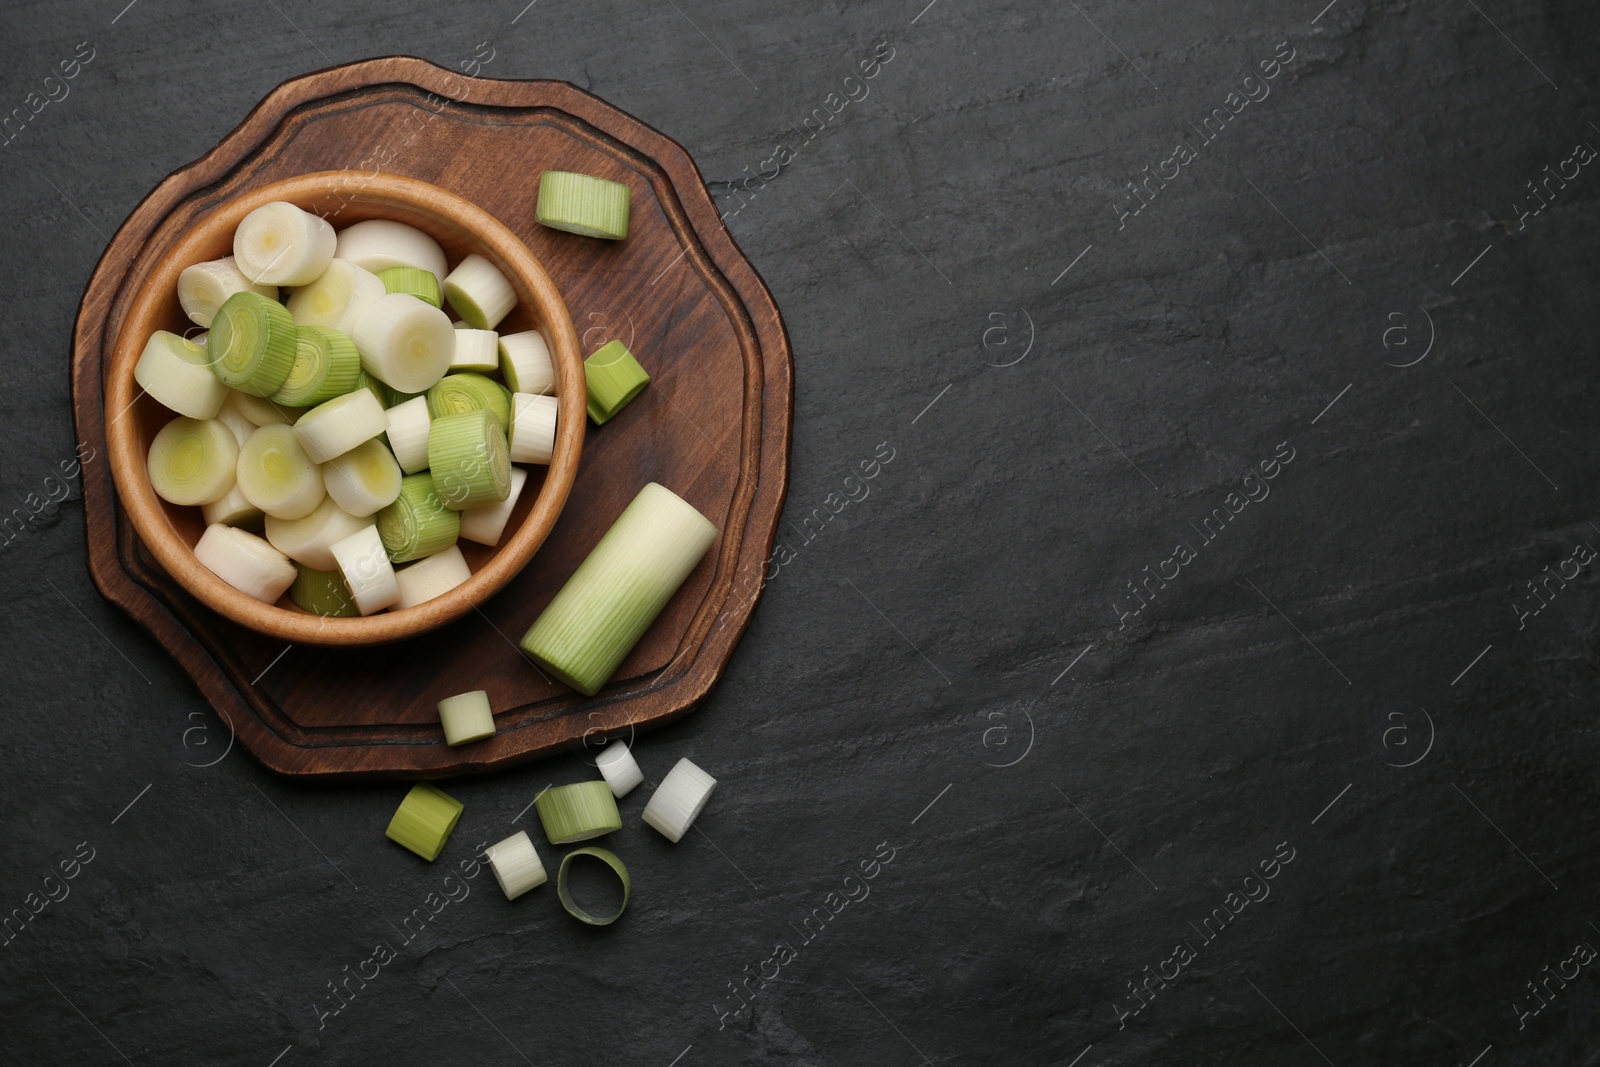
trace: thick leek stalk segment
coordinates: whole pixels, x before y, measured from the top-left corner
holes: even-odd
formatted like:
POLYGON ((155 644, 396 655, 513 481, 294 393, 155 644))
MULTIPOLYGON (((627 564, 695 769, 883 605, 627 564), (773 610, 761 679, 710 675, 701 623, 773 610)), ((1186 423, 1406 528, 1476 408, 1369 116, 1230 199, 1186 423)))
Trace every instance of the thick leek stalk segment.
POLYGON ((209 353, 206 347, 167 331, 156 331, 148 340, 135 367, 134 379, 144 391, 169 409, 194 419, 212 419, 220 410, 230 390, 211 370, 209 353))
POLYGON ((419 473, 428 467, 428 440, 431 418, 426 395, 411 398, 387 409, 389 445, 402 470, 407 474, 419 473))
POLYGON ((388 424, 384 408, 369 390, 356 389, 319 405, 302 415, 295 423, 293 428, 309 456, 317 463, 326 462, 385 432, 388 424))
POLYGON ((260 397, 270 397, 282 387, 294 365, 297 347, 296 327, 291 315, 283 305, 250 290, 231 295, 217 311, 207 338, 208 358, 213 372, 221 382, 239 391, 260 397))
POLYGON ((373 219, 353 224, 337 234, 336 258, 350 261, 373 273, 395 266, 419 267, 442 279, 448 272, 445 254, 437 242, 421 230, 393 220, 373 219))
POLYGON ((535 806, 542 825, 551 843, 559 845, 590 839, 620 829, 621 820, 614 795, 605 781, 593 780, 547 788, 536 797, 535 806))
POLYGON ((369 516, 392 503, 400 492, 403 476, 401 468, 391 452, 379 439, 374 438, 360 444, 325 464, 324 479, 329 497, 351 515, 360 517, 369 516))
POLYGON ((414 296, 433 307, 442 308, 442 292, 439 278, 431 272, 418 267, 396 266, 377 271, 377 276, 383 283, 387 293, 404 293, 414 296))
POLYGON ((396 573, 400 594, 399 606, 403 608, 413 607, 446 594, 467 581, 472 575, 459 546, 452 546, 400 569, 396 573))
POLYGON ((626 185, 593 176, 568 172, 546 171, 540 177, 536 213, 537 221, 548 227, 592 237, 621 240, 628 234, 631 193, 626 185))
POLYGON ((322 470, 307 454, 293 428, 284 424, 258 427, 239 450, 236 474, 239 487, 247 500, 266 514, 281 519, 299 519, 312 513, 324 501, 325 491, 322 470))
POLYGON ((399 589, 395 573, 375 525, 371 525, 331 545, 331 552, 362 615, 369 615, 399 603, 399 589))
POLYGON ((474 329, 463 323, 458 323, 454 325, 456 333, 456 345, 450 368, 452 372, 465 371, 483 373, 495 373, 499 368, 499 337, 495 331, 474 329))
POLYGON ((475 253, 467 256, 444 280, 443 294, 465 323, 477 330, 493 330, 516 305, 517 299, 514 289, 501 272, 486 258, 475 253))
POLYGON ((370 525, 370 521, 348 514, 329 496, 308 515, 298 519, 282 519, 270 516, 265 519, 265 536, 272 545, 298 563, 319 571, 336 570, 337 563, 332 553, 332 545, 370 525))
POLYGON ((649 384, 650 377, 621 342, 613 339, 586 359, 584 365, 587 393, 587 407, 589 416, 597 425, 604 423, 614 416, 649 384))
POLYGON ((264 285, 253 282, 240 271, 233 256, 228 256, 218 260, 192 264, 180 273, 177 286, 179 300, 184 312, 193 322, 202 327, 209 327, 217 310, 227 298, 237 292, 249 290, 271 299, 277 299, 278 293, 276 285, 264 285))
POLYGON ((504 501, 494 502, 459 512, 461 538, 492 547, 498 545, 528 478, 526 470, 513 467, 510 474, 511 482, 509 494, 504 501))
POLYGON ((352 341, 336 330, 318 326, 299 326, 296 332, 296 356, 284 384, 269 398, 272 403, 291 408, 313 407, 356 389, 361 375, 360 357, 352 341))
POLYGON ((618 738, 606 743, 596 758, 596 765, 616 797, 620 799, 643 781, 643 775, 627 743, 618 738))
POLYGON ((717 781, 684 757, 679 760, 652 796, 642 815, 642 819, 676 844, 687 831, 707 804, 717 781))
POLYGON ((446 375, 426 393, 430 417, 435 420, 447 415, 479 410, 491 412, 503 433, 509 433, 511 418, 511 395, 504 386, 481 374, 473 373, 454 373, 446 375))
POLYGON ((401 563, 433 555, 455 544, 459 534, 460 518, 441 497, 430 472, 404 476, 397 498, 377 513, 376 523, 380 537, 391 561, 401 563))
POLYGON ((239 447, 232 430, 222 421, 178 417, 167 423, 154 437, 147 456, 147 469, 152 489, 163 499, 178 505, 205 505, 221 499, 234 487, 239 447))
POLYGON ((359 611, 341 574, 336 570, 316 570, 297 563, 297 575, 289 590, 290 600, 309 613, 329 618, 359 617, 359 611))
POLYGON ((552 458, 556 432, 559 402, 552 396, 517 393, 512 396, 514 412, 509 446, 512 463, 549 464, 552 458))
POLYGON ((223 525, 212 525, 207 527, 194 549, 196 559, 224 581, 245 594, 268 604, 275 603, 292 584, 296 576, 295 566, 289 559, 262 538, 246 531, 223 525))
POLYGON ((506 439, 493 415, 481 410, 448 415, 434 419, 430 427, 428 450, 429 466, 437 490, 446 507, 459 511, 506 499, 510 491, 510 463, 506 439))
POLYGON ((376 275, 346 260, 335 259, 315 282, 295 289, 285 304, 298 326, 316 325, 332 329, 349 336, 353 330, 356 316, 369 304, 385 295, 386 290, 383 283, 376 275))
POLYGON ((441 311, 408 294, 390 293, 366 306, 356 319, 352 337, 359 351, 364 369, 394 389, 408 393, 422 393, 447 373, 455 349, 455 332, 448 317, 441 311))
POLYGON ((495 726, 487 691, 477 690, 441 699, 437 704, 447 745, 454 747, 491 737, 495 732, 495 726))
POLYGON ((454 829, 464 808, 461 803, 428 783, 417 783, 411 789, 400 805, 386 830, 387 837, 430 862, 436 860, 454 829))
POLYGON ((508 900, 513 900, 547 881, 547 873, 526 830, 515 834, 488 848, 485 854, 494 877, 508 900))
POLYGON ((332 226, 322 218, 287 202, 273 202, 251 211, 237 226, 234 241, 234 256, 238 269, 250 280, 263 285, 301 286, 313 282, 325 271, 335 252, 336 238, 332 226))
POLYGON ((554 388, 554 370, 547 344, 541 334, 534 329, 520 333, 499 335, 500 366, 505 384, 514 392, 538 394, 549 394, 554 388))

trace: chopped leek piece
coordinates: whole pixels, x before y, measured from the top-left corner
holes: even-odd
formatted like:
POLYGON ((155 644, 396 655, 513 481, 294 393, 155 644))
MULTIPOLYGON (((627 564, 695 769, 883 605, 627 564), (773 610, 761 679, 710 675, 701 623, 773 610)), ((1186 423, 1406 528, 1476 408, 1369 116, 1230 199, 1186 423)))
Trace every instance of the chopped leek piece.
POLYGON ((657 483, 649 483, 636 496, 522 638, 520 648, 544 669, 583 694, 592 696, 603 686, 717 538, 716 528, 689 504, 657 483))
POLYGON ((376 522, 379 534, 391 562, 405 562, 430 556, 455 544, 459 534, 460 520, 456 511, 449 508, 438 492, 434 477, 429 471, 403 477, 397 498, 377 513, 376 522))
POLYGON ((251 281, 264 285, 300 286, 313 282, 325 271, 335 252, 336 239, 332 226, 325 220, 292 204, 280 201, 264 205, 248 213, 236 228, 233 249, 237 267, 251 281))
POLYGON ((341 574, 336 570, 316 570, 301 564, 296 564, 297 575, 289 590, 290 599, 305 611, 319 616, 339 618, 359 616, 359 611, 341 574))
POLYGON ((542 334, 534 329, 520 333, 500 335, 498 344, 501 371, 506 384, 513 392, 548 394, 554 389, 554 370, 548 346, 542 334))
POLYGON ((493 736, 496 729, 487 693, 481 689, 444 698, 438 702, 438 709, 447 745, 453 747, 481 740, 493 736))
POLYGON ((406 392, 419 393, 429 388, 445 374, 454 355, 455 333, 448 317, 441 311, 408 294, 389 293, 365 307, 356 319, 352 337, 360 353, 363 367, 392 388, 406 392))
POLYGON ((440 280, 435 274, 422 268, 409 266, 395 266, 382 269, 375 274, 383 283, 387 293, 407 293, 436 308, 442 308, 442 300, 440 280))
POLYGON ((515 463, 549 464, 553 454, 559 403, 554 396, 515 393, 512 398, 514 410, 509 445, 511 461, 515 463))
POLYGON ((299 326, 296 331, 296 355, 289 374, 284 383, 270 398, 271 402, 288 407, 311 407, 333 399, 358 388, 361 371, 360 357, 352 341, 337 331, 321 326, 299 326))
POLYGON ((249 596, 269 604, 275 603, 291 585, 296 575, 295 567, 285 556, 262 538, 252 533, 224 525, 215 524, 207 527, 195 546, 194 553, 197 560, 230 585, 249 596))
POLYGON ((147 456, 147 468, 151 487, 160 498, 179 505, 205 505, 221 499, 234 487, 239 450, 237 441, 227 424, 219 420, 199 420, 181 416, 167 423, 154 437, 147 456))
POLYGON ((412 787, 400 805, 386 830, 386 837, 400 844, 429 862, 436 860, 460 818, 465 806, 429 783, 419 782, 412 787))
POLYGON ((426 394, 429 414, 435 420, 447 415, 480 410, 486 410, 494 416, 503 433, 509 433, 511 417, 511 395, 504 386, 480 374, 474 373, 451 373, 440 379, 426 394))
POLYGON ((330 571, 338 567, 331 550, 334 544, 366 527, 371 522, 348 513, 330 496, 322 501, 310 514, 298 519, 284 519, 268 516, 264 524, 265 536, 273 546, 298 563, 319 571, 330 571))
POLYGON ((356 389, 319 405, 307 412, 294 423, 293 432, 298 435, 308 455, 316 462, 326 462, 385 432, 387 428, 387 418, 384 409, 369 390, 356 389))
POLYGON ((261 528, 264 517, 262 512, 247 500, 236 485, 220 499, 202 506, 202 517, 207 525, 220 524, 257 530, 261 528))
POLYGON ((331 552, 362 615, 369 615, 396 604, 399 599, 399 589, 395 573, 384 549, 383 543, 375 525, 370 525, 332 545, 331 552))
POLYGON ((293 428, 285 425, 260 426, 238 451, 237 479, 239 487, 247 500, 268 515, 283 519, 299 519, 312 513, 326 497, 321 467, 308 456, 293 428))
POLYGON ((294 409, 275 404, 267 398, 235 390, 230 390, 223 409, 232 408, 255 426, 278 425, 290 425, 299 418, 304 409, 294 409))
POLYGON ((499 338, 495 331, 470 328, 458 322, 454 327, 456 334, 456 344, 450 368, 451 372, 464 371, 484 373, 495 373, 499 368, 499 338))
POLYGON ((445 253, 434 239, 422 231, 403 223, 386 219, 373 219, 353 224, 337 234, 336 258, 351 261, 372 273, 394 266, 412 266, 426 270, 443 279, 447 272, 445 253))
POLYGON ((501 272, 483 256, 474 253, 467 255, 444 280, 444 294, 463 321, 476 330, 493 330, 516 305, 517 299, 514 289, 501 272))
POLYGON ((281 388, 294 365, 296 354, 296 326, 285 306, 249 290, 233 294, 218 309, 208 334, 208 356, 213 373, 226 385, 255 396, 268 397, 281 388))
POLYGON ((430 428, 428 446, 429 466, 439 495, 446 507, 456 511, 506 499, 510 489, 510 464, 506 439, 495 418, 487 411, 480 410, 448 415, 433 419, 430 428))
POLYGON ((613 339, 585 360, 584 367, 587 392, 587 406, 589 417, 597 424, 604 424, 649 385, 650 377, 621 342, 613 339))
POLYGON ((389 445, 402 470, 409 475, 419 472, 428 467, 428 440, 431 418, 426 395, 411 398, 387 409, 389 445))
POLYGON ((334 329, 347 336, 352 332, 355 319, 361 310, 385 294, 384 284, 374 274, 346 260, 334 259, 320 277, 310 284, 296 288, 285 303, 298 326, 314 325, 334 329))
POLYGON ((494 502, 459 512, 461 524, 460 529, 460 538, 491 546, 498 544, 528 477, 527 471, 513 466, 511 472, 510 492, 504 501, 494 502))
POLYGON ((361 517, 372 515, 395 500, 400 492, 403 477, 401 468, 388 448, 375 437, 360 444, 327 463, 324 468, 324 479, 329 496, 351 515, 361 517))
POLYGON ((254 283, 240 271, 232 255, 217 260, 192 264, 180 273, 177 284, 177 294, 184 313, 200 327, 209 327, 219 307, 233 293, 249 290, 274 300, 278 297, 277 286, 254 283))
POLYGON ((626 742, 617 739, 607 742, 596 757, 596 765, 616 797, 620 799, 643 781, 643 775, 626 742))
POLYGON ((628 235, 631 191, 626 185, 589 175, 557 171, 544 171, 540 178, 536 215, 539 222, 548 227, 597 238, 622 239, 628 235))
POLYGON ((716 785, 717 781, 686 758, 681 758, 649 799, 642 815, 643 821, 656 829, 674 843, 679 842, 704 808, 716 785))
POLYGON ((569 915, 589 925, 603 926, 613 923, 625 910, 631 895, 631 881, 626 867, 616 855, 608 850, 591 846, 572 851, 564 857, 558 872, 557 889, 560 902, 569 915), (568 888, 568 869, 572 861, 579 857, 590 857, 600 860, 618 876, 623 890, 622 900, 616 912, 608 916, 596 916, 578 906, 568 888))
POLYGON ((209 352, 205 347, 167 331, 156 331, 146 342, 135 368, 134 377, 143 390, 160 403, 181 415, 196 419, 210 419, 218 415, 229 391, 211 370, 209 352))
POLYGON ((547 874, 531 840, 524 830, 515 834, 488 848, 485 854, 494 877, 508 900, 513 900, 547 881, 547 874))
POLYGON ((452 546, 400 569, 396 573, 400 594, 399 607, 406 608, 418 605, 441 596, 466 582, 472 575, 458 544, 452 546))
POLYGON ((560 845, 591 839, 621 828, 621 817, 609 785, 600 779, 547 788, 536 797, 535 806, 543 828, 552 844, 560 845))

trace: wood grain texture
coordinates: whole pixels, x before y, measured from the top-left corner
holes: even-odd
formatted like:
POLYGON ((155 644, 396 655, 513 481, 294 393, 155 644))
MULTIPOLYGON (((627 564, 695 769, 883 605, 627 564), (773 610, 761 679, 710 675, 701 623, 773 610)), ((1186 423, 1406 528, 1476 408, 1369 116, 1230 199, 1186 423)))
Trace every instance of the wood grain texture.
POLYGON ((134 288, 191 220, 259 184, 310 171, 354 168, 410 175, 459 194, 495 216, 529 246, 562 291, 585 354, 619 336, 652 372, 652 384, 616 421, 589 429, 568 503, 531 564, 479 609, 424 638, 355 650, 288 644, 243 628, 199 604, 162 570, 119 512, 106 464, 86 464, 83 485, 90 571, 99 589, 149 630, 187 671, 247 749, 284 774, 367 777, 432 777, 502 768, 598 734, 612 735, 683 715, 713 686, 745 627, 760 590, 786 488, 793 386, 788 338, 770 294, 727 232, 691 158, 675 142, 568 83, 470 80, 421 60, 394 56, 325 70, 281 85, 211 152, 160 184, 118 230, 89 283, 74 331, 73 402, 79 437, 103 449, 105 366, 134 288), (662 482, 701 510, 722 531, 715 546, 604 690, 588 700, 540 676, 514 644, 641 485, 662 482), (532 220, 538 174, 547 168, 584 171, 626 183, 633 191, 632 233, 625 242, 604 242, 544 229, 532 220), (457 750, 444 746, 437 724, 436 700, 473 687, 489 690, 499 731, 494 739, 457 750))

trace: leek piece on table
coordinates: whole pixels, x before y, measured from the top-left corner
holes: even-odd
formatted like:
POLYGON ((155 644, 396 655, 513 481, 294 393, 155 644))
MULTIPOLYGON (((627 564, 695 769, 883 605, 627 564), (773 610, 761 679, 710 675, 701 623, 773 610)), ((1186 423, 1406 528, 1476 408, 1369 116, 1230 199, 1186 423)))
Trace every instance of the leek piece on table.
POLYGON ((378 439, 374 437, 324 464, 324 478, 328 494, 348 513, 360 517, 372 515, 396 499, 402 486, 402 470, 389 449, 378 439))
POLYGON ((642 814, 642 819, 676 844, 685 834, 706 805, 717 781, 684 757, 679 760, 651 797, 642 814))
POLYGON ((298 563, 318 571, 337 570, 337 563, 332 553, 332 545, 368 526, 371 521, 349 514, 330 497, 324 499, 308 516, 287 520, 269 516, 264 522, 265 536, 273 546, 298 563))
POLYGON ((465 806, 429 783, 422 782, 414 785, 399 806, 386 830, 386 836, 429 862, 436 860, 460 818, 465 806))
POLYGON ((516 305, 517 299, 514 289, 499 270, 483 256, 474 253, 466 256, 444 280, 444 295, 463 320, 472 328, 480 330, 493 330, 516 305))
POLYGON ((583 694, 592 696, 602 687, 715 541, 717 529, 690 504, 657 483, 649 483, 640 491, 522 638, 520 648, 545 670, 583 694))
POLYGON ((440 496, 432 472, 404 476, 397 499, 377 513, 376 522, 379 535, 390 560, 401 563, 433 555, 455 544, 459 536, 460 517, 440 496))
POLYGON ((337 234, 335 258, 352 262, 372 273, 394 266, 410 266, 425 269, 441 279, 447 274, 446 257, 440 245, 430 236, 414 227, 389 219, 371 219, 351 225, 337 234))
POLYGON ((250 280, 263 285, 301 286, 313 282, 326 270, 335 253, 336 239, 332 226, 325 220, 290 203, 279 201, 254 209, 241 220, 235 232, 233 250, 237 268, 250 280))
POLYGON ((158 496, 174 504, 194 506, 209 504, 224 497, 235 485, 239 446, 233 432, 226 423, 216 419, 200 420, 181 416, 170 421, 155 435, 147 454, 147 468, 151 487, 158 496))
POLYGON ((498 544, 528 478, 527 471, 513 466, 510 475, 510 492, 505 500, 460 511, 460 538, 493 547, 498 544))
POLYGON ((289 590, 290 599, 305 611, 324 617, 357 617, 360 613, 341 574, 336 570, 316 570, 301 564, 296 564, 297 575, 289 590))
POLYGON ((554 370, 547 343, 538 331, 530 330, 521 333, 500 335, 498 342, 500 368, 506 385, 514 392, 548 394, 554 388, 554 370))
POLYGON ((506 438, 494 416, 485 409, 437 417, 431 423, 428 444, 428 463, 437 491, 445 506, 458 511, 506 499, 510 490, 510 462, 506 438))
POLYGON ((405 608, 416 606, 443 595, 464 583, 471 577, 471 572, 458 545, 452 546, 400 569, 395 573, 400 593, 398 607, 405 608))
POLYGON ((296 325, 285 306, 252 291, 241 291, 230 296, 217 311, 207 338, 208 357, 213 372, 220 381, 242 392, 261 397, 269 397, 282 387, 294 364, 297 350, 296 325))
POLYGON ((547 881, 547 873, 528 834, 523 830, 488 848, 485 854, 494 877, 508 900, 513 900, 547 881))
POLYGON ((614 416, 649 384, 650 378, 621 341, 612 340, 585 359, 584 367, 587 393, 587 408, 589 417, 597 424, 603 424, 614 416))
POLYGON ((593 176, 569 172, 546 171, 540 176, 536 213, 537 221, 548 227, 592 237, 623 240, 628 234, 631 195, 628 186, 593 176))
POLYGON ((399 588, 395 573, 375 525, 369 525, 356 533, 333 544, 330 549, 362 615, 369 615, 396 604, 399 599, 399 588))
POLYGON ((358 389, 320 404, 303 415, 294 423, 293 431, 300 439, 308 455, 317 463, 326 462, 385 432, 388 424, 384 408, 369 390, 358 389))
POLYGON ((455 332, 448 317, 441 311, 406 293, 389 293, 364 307, 355 320, 352 337, 360 354, 363 368, 393 389, 409 393, 420 393, 429 388, 447 372, 455 351, 455 332))
POLYGON ((606 781, 594 780, 547 788, 536 797, 535 806, 542 825, 551 843, 559 845, 586 840, 620 829, 621 820, 612 791, 606 781))
POLYGON ((384 284, 376 275, 346 260, 334 259, 314 282, 294 289, 285 304, 298 326, 312 325, 330 328, 349 336, 353 329, 355 319, 361 310, 385 294, 384 284))
POLYGON ((619 739, 607 742, 596 758, 596 765, 616 797, 620 799, 643 781, 643 775, 626 742, 619 739))
POLYGON ((616 855, 608 850, 592 846, 572 851, 565 856, 559 869, 557 885, 559 899, 564 909, 576 919, 590 925, 608 925, 617 920, 625 910, 631 895, 631 881, 626 867, 616 855), (568 888, 568 869, 573 860, 580 857, 591 857, 602 862, 618 876, 623 890, 623 898, 616 912, 609 916, 595 916, 577 905, 568 888))
POLYGON ((192 264, 180 273, 177 284, 177 293, 181 307, 190 320, 202 327, 209 327, 217 311, 225 300, 236 292, 249 290, 271 299, 277 299, 278 293, 277 286, 254 283, 240 271, 232 255, 217 260, 192 264))
POLYGON ((495 725, 487 693, 481 689, 444 698, 437 703, 446 744, 453 747, 492 737, 495 732, 495 725))
POLYGON ((292 426, 278 424, 258 427, 238 450, 237 479, 239 488, 247 500, 266 514, 282 519, 299 519, 312 513, 322 502, 325 496, 322 468, 308 456, 292 426))
POLYGON ((552 460, 559 407, 559 403, 554 396, 516 393, 512 397, 513 413, 509 444, 510 459, 514 463, 548 464, 552 460))
POLYGON ((224 581, 242 593, 269 604, 274 603, 292 585, 297 573, 294 564, 285 556, 261 537, 243 530, 219 524, 208 526, 194 548, 195 558, 224 581))
POLYGON ((211 371, 209 351, 203 346, 167 331, 156 331, 145 344, 135 368, 135 381, 144 391, 169 409, 194 419, 210 419, 217 416, 230 390, 211 371))

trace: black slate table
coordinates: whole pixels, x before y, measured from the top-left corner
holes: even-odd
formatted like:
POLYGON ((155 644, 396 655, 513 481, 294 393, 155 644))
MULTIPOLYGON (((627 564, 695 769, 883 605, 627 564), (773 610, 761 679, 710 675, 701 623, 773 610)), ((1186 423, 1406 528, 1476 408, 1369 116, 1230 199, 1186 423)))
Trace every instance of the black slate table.
POLYGON ((1571 1064, 1600 1062, 1595 838, 1597 506, 1594 430, 1600 11, 1578 0, 966 3, 820 5, 307 3, 31 2, 0 11, 7 311, 0 480, 14 516, 0 559, 7 725, 0 746, 0 909, 14 917, 0 945, 0 1061, 9 1064, 1058 1064, 1571 1064), (549 887, 511 905, 470 861, 473 849, 533 820, 524 808, 544 784, 588 775, 582 752, 451 787, 470 812, 438 866, 425 867, 381 837, 398 788, 285 782, 236 749, 189 682, 142 632, 98 597, 86 574, 66 361, 77 298, 111 231, 161 177, 207 150, 280 80, 335 62, 412 53, 489 78, 565 78, 627 109, 688 147, 787 316, 798 372, 792 483, 777 569, 722 683, 692 716, 637 741, 647 771, 688 756, 722 781, 696 832, 674 847, 631 818, 611 843, 633 866, 635 901, 618 924, 596 932, 561 915, 549 887))

